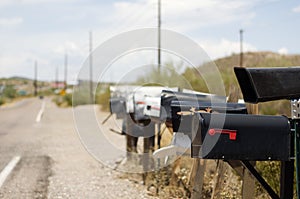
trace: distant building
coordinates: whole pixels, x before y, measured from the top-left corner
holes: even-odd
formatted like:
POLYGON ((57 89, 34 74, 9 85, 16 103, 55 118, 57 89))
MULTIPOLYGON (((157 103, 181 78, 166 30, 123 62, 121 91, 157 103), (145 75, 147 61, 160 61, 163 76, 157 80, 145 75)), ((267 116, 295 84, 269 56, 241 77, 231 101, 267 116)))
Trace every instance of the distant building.
POLYGON ((66 88, 65 87, 65 83, 63 82, 52 82, 51 84, 51 88, 60 89, 66 88))

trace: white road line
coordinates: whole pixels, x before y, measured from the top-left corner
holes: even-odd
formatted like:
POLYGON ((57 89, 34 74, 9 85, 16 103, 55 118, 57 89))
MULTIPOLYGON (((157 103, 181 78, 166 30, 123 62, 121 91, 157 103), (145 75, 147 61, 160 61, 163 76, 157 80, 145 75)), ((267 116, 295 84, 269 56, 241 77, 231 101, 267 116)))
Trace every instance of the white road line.
POLYGON ((45 108, 45 101, 43 101, 42 104, 41 108, 36 118, 36 122, 40 122, 45 108))
POLYGON ((19 156, 15 156, 17 157, 14 157, 2 171, 0 174, 0 188, 1 188, 6 179, 11 172, 20 160, 22 158, 19 156))

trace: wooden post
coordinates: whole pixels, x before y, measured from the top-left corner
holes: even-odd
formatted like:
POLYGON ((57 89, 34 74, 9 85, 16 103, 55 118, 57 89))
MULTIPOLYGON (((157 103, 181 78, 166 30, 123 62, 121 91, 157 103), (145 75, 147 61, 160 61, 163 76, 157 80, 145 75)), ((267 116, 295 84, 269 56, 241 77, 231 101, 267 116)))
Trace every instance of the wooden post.
MULTIPOLYGON (((203 185, 204 179, 204 174, 205 170, 206 160, 201 159, 197 158, 194 158, 192 168, 189 179, 189 183, 191 196, 192 199, 196 199, 201 198, 203 185)), ((202 144, 201 131, 199 135, 198 133, 198 129, 192 124, 192 136, 194 139, 192 140, 192 144, 195 145, 199 146, 202 144)), ((199 122, 196 120, 192 122, 199 122)), ((193 149, 194 148, 190 149, 193 150, 193 149)))
POLYGON ((150 139, 149 137, 145 137, 143 138, 144 144, 142 157, 143 171, 142 177, 143 179, 143 185, 146 185, 147 175, 148 170, 149 166, 149 160, 150 144, 150 139))
MULTIPOLYGON (((243 174, 242 194, 242 198, 245 199, 253 199, 255 196, 255 191, 256 187, 255 183, 255 179, 249 171, 245 168, 243 174)), ((258 105, 256 104, 249 104, 247 105, 248 113, 251 114, 258 114, 258 105)), ((256 163, 257 162, 253 161, 251 163, 254 167, 256 163)))
POLYGON ((157 148, 160 149, 161 147, 161 135, 162 137, 161 132, 162 134, 161 129, 161 123, 157 123, 156 128, 157 126, 157 148))
MULTIPOLYGON (((242 188, 242 198, 245 199, 253 199, 255 196, 255 180, 254 178, 249 171, 245 168, 243 170, 242 177, 243 181, 242 188)), ((232 86, 230 89, 229 102, 237 102, 240 91, 236 88, 232 86)), ((247 104, 248 115, 249 114, 258 114, 258 105, 251 104, 247 104)), ((255 165, 255 161, 254 161, 250 163, 253 165, 255 165)))
POLYGON ((255 180, 251 173, 245 168, 243 173, 243 177, 242 192, 242 198, 245 199, 251 199, 255 198, 255 180))
MULTIPOLYGON (((222 160, 218 160, 217 163, 216 173, 214 177, 214 184, 211 197, 212 199, 215 198, 219 198, 222 196, 218 195, 221 193, 222 185, 223 181, 224 183, 225 176, 226 175, 224 175, 227 170, 227 168, 224 161, 222 160)), ((228 102, 238 102, 239 95, 239 91, 236 87, 232 86, 231 85, 229 92, 228 102)))
POLYGON ((191 171, 189 179, 189 186, 191 187, 190 192, 191 190, 191 199, 197 199, 202 198, 202 191, 204 179, 204 174, 206 163, 206 161, 202 159, 196 158, 194 158, 193 161, 192 171, 191 171))
POLYGON ((155 123, 151 122, 151 123, 144 127, 144 132, 145 134, 143 140, 144 142, 142 159, 143 169, 143 183, 145 186, 146 182, 148 173, 149 170, 153 170, 154 168, 154 163, 150 158, 150 154, 152 154, 154 150, 155 138, 155 123), (154 136, 147 137, 152 134, 154 136))
POLYGON ((222 185, 224 181, 225 177, 225 175, 224 175, 227 169, 224 161, 222 160, 217 160, 217 166, 216 173, 214 178, 214 182, 213 191, 211 197, 211 199, 217 198, 221 198, 221 196, 220 194, 223 186, 222 185))
POLYGON ((137 149, 136 145, 137 141, 138 138, 133 136, 133 126, 134 124, 132 120, 130 115, 128 114, 126 114, 126 152, 127 160, 132 160, 133 156, 132 152, 137 153, 137 149))

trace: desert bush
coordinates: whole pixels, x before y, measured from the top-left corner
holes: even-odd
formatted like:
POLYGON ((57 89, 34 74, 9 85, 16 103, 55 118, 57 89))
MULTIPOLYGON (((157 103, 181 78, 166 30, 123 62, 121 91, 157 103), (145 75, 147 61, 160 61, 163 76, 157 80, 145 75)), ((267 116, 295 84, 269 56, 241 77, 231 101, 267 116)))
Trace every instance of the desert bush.
POLYGON ((12 99, 16 97, 17 97, 17 92, 13 85, 7 85, 4 90, 3 92, 3 96, 7 98, 12 99))
POLYGON ((102 89, 102 91, 97 92, 96 97, 96 104, 99 104, 101 106, 101 110, 104 111, 109 111, 109 105, 110 93, 110 89, 108 85, 106 88, 102 89))
POLYGON ((1 96, 0 99, 0 106, 5 103, 5 101, 1 96))

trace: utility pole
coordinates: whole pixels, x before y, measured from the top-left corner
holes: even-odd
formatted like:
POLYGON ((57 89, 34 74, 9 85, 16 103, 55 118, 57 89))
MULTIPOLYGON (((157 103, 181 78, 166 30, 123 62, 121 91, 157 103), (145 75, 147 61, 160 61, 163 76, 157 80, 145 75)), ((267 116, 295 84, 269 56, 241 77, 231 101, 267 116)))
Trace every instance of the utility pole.
POLYGON ((158 0, 158 69, 160 73, 161 63, 161 0, 158 0))
POLYGON ((90 77, 90 101, 93 105, 93 65, 92 52, 93 48, 92 43, 92 31, 90 31, 89 36, 89 41, 90 45, 89 50, 89 61, 90 77))
POLYGON ((57 90, 58 88, 58 82, 59 84, 58 79, 58 67, 56 67, 55 74, 55 86, 57 90))
POLYGON ((33 82, 34 86, 34 96, 37 96, 37 85, 38 87, 37 82, 37 61, 35 61, 34 66, 34 84, 33 82))
POLYGON ((239 33, 240 31, 240 67, 244 66, 243 65, 243 31, 244 33, 243 29, 240 29, 239 33))
POLYGON ((64 87, 65 91, 67 88, 67 72, 68 68, 67 70, 68 64, 68 56, 66 52, 65 54, 65 58, 64 63, 65 67, 64 76, 64 87))
MULTIPOLYGON (((252 174, 246 169, 244 169, 242 179, 243 179, 242 188, 242 198, 254 198, 255 188, 255 180, 252 174)), ((246 67, 242 64, 244 63, 243 50, 243 36, 244 30, 242 29, 241 28, 239 32, 240 34, 240 67, 246 67)), ((247 109, 249 114, 259 114, 258 108, 258 104, 247 104, 247 109)), ((256 162, 254 161, 250 163, 253 164, 251 165, 255 166, 256 162)))

